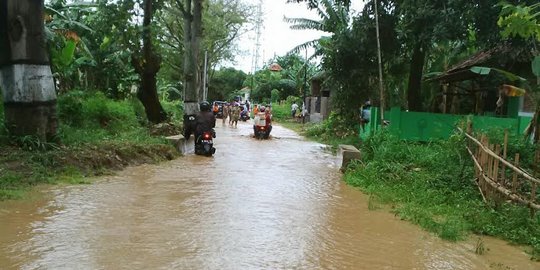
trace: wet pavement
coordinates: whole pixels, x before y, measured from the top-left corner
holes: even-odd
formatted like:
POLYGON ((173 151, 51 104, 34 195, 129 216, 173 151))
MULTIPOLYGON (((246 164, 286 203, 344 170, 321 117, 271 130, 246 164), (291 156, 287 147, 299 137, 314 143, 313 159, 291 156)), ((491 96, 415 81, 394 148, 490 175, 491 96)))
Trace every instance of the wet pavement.
POLYGON ((320 144, 303 140, 293 132, 278 126, 274 127, 271 140, 257 140, 251 137, 252 129, 249 123, 239 123, 238 129, 224 126, 218 121, 215 156, 210 158, 190 154, 166 163, 129 168, 113 176, 97 179, 94 184, 51 188, 36 192, 29 200, 0 202, 0 269, 536 269, 540 269, 540 263, 532 262, 522 249, 491 238, 481 238, 487 252, 483 255, 475 255, 477 237, 458 243, 446 242, 383 210, 368 210, 368 198, 359 191, 344 184, 338 171, 340 162, 320 144))

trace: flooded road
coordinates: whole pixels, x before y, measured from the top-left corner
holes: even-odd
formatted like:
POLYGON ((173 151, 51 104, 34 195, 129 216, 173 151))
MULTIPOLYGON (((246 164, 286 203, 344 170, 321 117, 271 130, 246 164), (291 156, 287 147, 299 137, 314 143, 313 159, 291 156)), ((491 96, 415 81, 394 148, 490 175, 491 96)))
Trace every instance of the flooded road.
POLYGON ((130 168, 116 175, 97 180, 94 184, 51 188, 34 196, 31 200, 0 203, 0 269, 536 269, 540 269, 540 264, 532 262, 521 249, 487 237, 482 240, 487 251, 484 255, 475 255, 476 238, 458 243, 445 242, 382 210, 369 211, 367 197, 357 190, 342 183, 337 160, 319 144, 302 140, 294 132, 275 126, 272 139, 261 141, 251 138, 252 129, 248 123, 240 123, 238 128, 223 127, 218 121, 215 157, 209 158, 190 154, 168 163, 130 168))

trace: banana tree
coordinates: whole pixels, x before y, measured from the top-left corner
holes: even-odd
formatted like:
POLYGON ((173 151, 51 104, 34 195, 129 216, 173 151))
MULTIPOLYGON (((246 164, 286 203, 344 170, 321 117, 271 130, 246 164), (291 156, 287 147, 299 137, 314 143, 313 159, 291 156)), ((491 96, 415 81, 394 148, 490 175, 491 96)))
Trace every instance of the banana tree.
POLYGON ((535 56, 532 62, 532 72, 537 77, 536 110, 534 116, 525 132, 527 138, 532 138, 534 143, 539 144, 540 142, 540 97, 538 96, 540 91, 540 52, 538 48, 540 41, 540 3, 534 4, 529 6, 519 5, 513 5, 503 1, 499 5, 503 7, 499 18, 498 25, 503 29, 502 33, 503 37, 516 36, 529 40, 533 45, 535 56))
POLYGON ((81 17, 90 14, 95 6, 95 4, 82 2, 64 5, 57 3, 45 6, 45 34, 55 80, 56 80, 59 92, 65 92, 74 87, 77 80, 81 80, 80 75, 80 68, 84 66, 94 66, 95 62, 91 53, 79 33, 84 32, 93 32, 93 30, 84 23, 79 21, 81 17))

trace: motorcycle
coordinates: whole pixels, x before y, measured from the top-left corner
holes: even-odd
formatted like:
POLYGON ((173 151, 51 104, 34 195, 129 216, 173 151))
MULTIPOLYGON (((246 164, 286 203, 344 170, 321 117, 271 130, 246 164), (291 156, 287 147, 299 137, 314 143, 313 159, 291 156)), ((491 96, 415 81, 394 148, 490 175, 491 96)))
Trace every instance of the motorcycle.
POLYGON ((254 130, 254 134, 255 138, 260 139, 268 139, 271 131, 272 130, 272 126, 269 121, 267 121, 266 117, 263 112, 262 114, 257 115, 255 119, 254 130))
POLYGON ((245 122, 246 121, 250 119, 249 112, 248 114, 247 109, 246 111, 245 109, 241 111, 240 116, 240 120, 245 122))
POLYGON ((195 146, 195 154, 200 155, 211 156, 215 153, 216 149, 213 146, 213 138, 215 138, 215 132, 213 131, 206 131, 199 135, 197 139, 196 137, 195 146))

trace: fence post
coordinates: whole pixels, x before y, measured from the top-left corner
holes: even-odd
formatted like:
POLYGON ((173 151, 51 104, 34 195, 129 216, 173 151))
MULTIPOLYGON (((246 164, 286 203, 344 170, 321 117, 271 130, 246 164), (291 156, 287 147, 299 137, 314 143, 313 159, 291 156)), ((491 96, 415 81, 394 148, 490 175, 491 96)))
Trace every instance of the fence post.
MULTIPOLYGON (((508 140, 508 129, 505 129, 504 141, 503 148, 503 159, 507 160, 507 156, 508 140)), ((506 167, 504 163, 502 164, 501 165, 501 169, 502 173, 501 177, 501 181, 506 188, 506 167)))
MULTIPOLYGON (((535 150, 535 155, 533 169, 533 176, 536 177, 540 174, 539 167, 538 163, 540 162, 540 149, 535 150)), ((536 200, 536 193, 538 186, 537 188, 537 183, 533 182, 531 184, 531 198, 530 202, 535 204, 536 200)), ((531 209, 531 218, 534 218, 535 213, 536 213, 534 208, 532 206, 531 209)), ((535 131, 538 132, 538 131, 539 130, 535 131)))
MULTIPOLYGON (((513 175, 512 188, 512 192, 515 194, 517 192, 518 184, 518 176, 516 171, 514 171, 513 175)), ((519 153, 516 153, 515 156, 514 162, 514 166, 519 167, 520 157, 519 153)))

